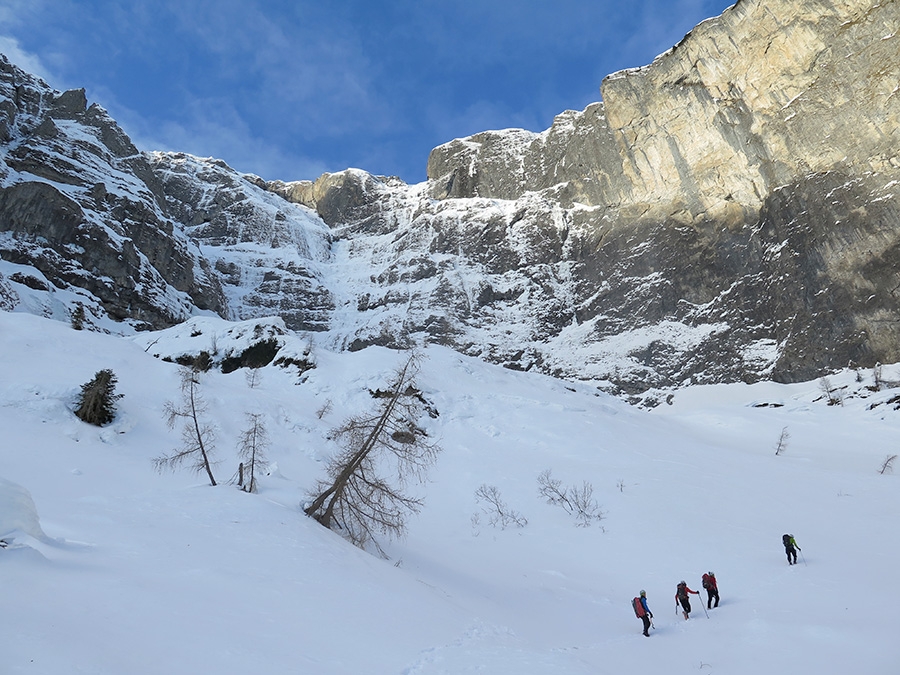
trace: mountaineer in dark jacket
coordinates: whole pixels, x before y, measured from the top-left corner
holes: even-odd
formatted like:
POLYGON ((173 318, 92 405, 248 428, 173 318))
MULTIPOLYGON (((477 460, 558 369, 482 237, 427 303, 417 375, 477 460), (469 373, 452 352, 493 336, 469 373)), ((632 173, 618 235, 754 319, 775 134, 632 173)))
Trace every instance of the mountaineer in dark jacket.
POLYGON ((789 564, 797 564, 797 551, 802 550, 797 544, 793 535, 791 534, 783 534, 783 543, 789 564))
POLYGON ((690 603, 689 594, 695 594, 699 595, 699 592, 689 589, 689 588, 684 580, 682 580, 677 587, 675 598, 676 602, 676 608, 681 605, 684 618, 687 620, 692 609, 690 603))

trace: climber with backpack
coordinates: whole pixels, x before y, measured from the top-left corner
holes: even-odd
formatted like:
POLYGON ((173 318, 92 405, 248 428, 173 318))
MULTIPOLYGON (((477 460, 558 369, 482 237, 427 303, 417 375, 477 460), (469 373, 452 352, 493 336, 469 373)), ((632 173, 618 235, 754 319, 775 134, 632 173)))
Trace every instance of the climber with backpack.
POLYGON ((719 601, 719 595, 717 585, 717 581, 714 572, 710 571, 702 576, 702 586, 708 593, 707 609, 712 609, 712 605, 713 597, 715 600, 715 607, 718 607, 719 601))
POLYGON ((700 595, 699 591, 694 591, 689 588, 684 580, 682 580, 677 587, 675 598, 676 604, 676 614, 679 603, 681 606, 683 615, 685 620, 689 619, 689 615, 692 610, 689 598, 689 594, 695 594, 700 595))
POLYGON ((802 549, 798 546, 794 537, 792 534, 783 534, 783 543, 788 561, 790 565, 797 564, 797 551, 802 549))
POLYGON ((641 590, 639 595, 633 599, 632 604, 634 610, 637 617, 641 619, 643 623, 643 635, 649 637, 649 629, 652 625, 651 620, 653 615, 648 606, 646 596, 646 590, 641 590))

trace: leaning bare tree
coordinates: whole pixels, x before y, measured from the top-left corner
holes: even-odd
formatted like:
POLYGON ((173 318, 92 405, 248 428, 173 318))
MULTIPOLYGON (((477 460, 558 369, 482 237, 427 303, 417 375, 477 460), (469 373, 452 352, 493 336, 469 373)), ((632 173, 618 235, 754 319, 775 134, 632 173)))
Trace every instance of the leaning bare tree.
POLYGON ((326 527, 340 532, 350 541, 361 548, 372 542, 381 553, 375 537, 378 533, 396 537, 404 534, 407 515, 419 512, 423 501, 403 491, 411 480, 423 481, 427 469, 434 461, 440 449, 417 423, 424 411, 436 415, 414 383, 419 364, 419 356, 414 352, 395 373, 388 389, 371 392, 377 402, 372 411, 351 417, 331 433, 343 448, 330 461, 327 467, 328 478, 319 482, 313 492, 314 496, 304 512, 326 527))
POLYGON ((182 447, 153 460, 157 470, 172 469, 186 462, 191 462, 194 470, 199 473, 205 471, 212 486, 217 486, 211 467, 210 455, 214 451, 215 431, 212 425, 204 420, 208 409, 200 391, 200 379, 201 373, 197 367, 182 366, 180 372, 182 397, 180 403, 166 402, 164 409, 164 415, 170 430, 180 421, 182 422, 182 447))
POLYGON ((257 491, 256 474, 265 468, 267 461, 265 455, 265 451, 269 445, 269 439, 268 432, 263 422, 261 413, 246 413, 248 425, 239 437, 238 450, 239 454, 244 461, 240 465, 240 477, 239 484, 245 492, 253 493, 257 491))
POLYGON ((784 453, 787 447, 790 438, 790 434, 786 425, 782 430, 778 440, 775 447, 775 453, 777 457, 784 453))
POLYGON ((889 454, 883 461, 881 466, 878 472, 882 475, 893 472, 893 464, 899 455, 895 454, 889 454))

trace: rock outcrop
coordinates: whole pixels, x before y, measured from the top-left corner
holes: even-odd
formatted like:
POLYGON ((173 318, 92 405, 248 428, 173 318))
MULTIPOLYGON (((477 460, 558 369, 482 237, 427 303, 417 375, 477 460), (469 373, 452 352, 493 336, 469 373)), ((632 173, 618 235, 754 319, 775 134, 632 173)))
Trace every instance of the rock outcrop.
POLYGON ((182 321, 198 308, 221 313, 228 311, 220 287, 196 247, 166 215, 162 189, 148 162, 102 108, 87 104, 84 89, 58 93, 40 80, 21 71, 0 54, 0 258, 36 268, 57 288, 79 288, 88 311, 95 316, 106 315, 139 328, 158 328, 182 321))
POLYGON ((613 74, 601 83, 602 101, 580 112, 566 111, 542 135, 516 130, 486 132, 436 148, 428 160, 428 174, 436 197, 484 197, 509 199, 564 183, 572 200, 590 206, 620 208, 625 215, 690 220, 699 217, 737 223, 747 215, 754 217, 771 191, 807 174, 840 170, 851 174, 900 170, 895 152, 898 130, 898 62, 897 9, 894 3, 875 0, 740 1, 721 16, 700 24, 677 45, 646 67, 613 74))
POLYGON ((185 233, 199 245, 205 259, 215 270, 227 297, 231 318, 238 320, 280 315, 288 329, 302 331, 322 331, 328 328, 334 307, 331 292, 321 280, 330 257, 331 231, 310 209, 291 204, 263 189, 264 183, 256 177, 240 175, 220 160, 202 159, 179 153, 154 153, 148 155, 150 165, 161 185, 169 214, 179 222, 185 233))

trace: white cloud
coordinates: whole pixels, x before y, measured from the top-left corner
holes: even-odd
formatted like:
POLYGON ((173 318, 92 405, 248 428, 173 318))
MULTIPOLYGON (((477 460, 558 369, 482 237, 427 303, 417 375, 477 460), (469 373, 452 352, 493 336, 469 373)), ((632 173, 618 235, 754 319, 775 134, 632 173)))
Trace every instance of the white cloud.
POLYGON ((389 127, 393 116, 391 102, 383 100, 375 82, 379 66, 376 59, 362 47, 359 32, 365 28, 319 11, 308 17, 280 8, 276 10, 261 2, 228 2, 213 12, 203 3, 173 5, 171 10, 180 32, 192 37, 221 85, 238 84, 246 95, 255 97, 258 108, 276 111, 285 119, 299 121, 303 127, 315 128, 317 135, 343 134, 349 129, 389 127))
POLYGON ((42 62, 39 56, 28 52, 21 48, 19 41, 15 38, 10 36, 0 35, 0 53, 3 53, 11 62, 27 72, 36 75, 47 82, 52 82, 54 79, 42 62))
POLYGON ((286 181, 316 178, 326 171, 326 166, 319 160, 288 154, 279 145, 254 135, 240 122, 231 123, 218 120, 211 120, 200 117, 189 120, 187 124, 171 121, 158 130, 158 137, 147 141, 156 147, 137 145, 149 149, 160 149, 186 152, 200 156, 221 158, 237 171, 256 174, 267 180, 277 179, 286 181))
POLYGON ((183 152, 197 156, 221 159, 239 172, 254 173, 266 179, 294 180, 315 178, 334 167, 326 167, 322 161, 285 151, 280 143, 254 133, 248 124, 227 100, 194 99, 188 102, 180 119, 159 124, 150 121, 138 112, 121 105, 112 92, 102 91, 101 96, 104 104, 140 150, 149 151, 153 150, 183 152))

